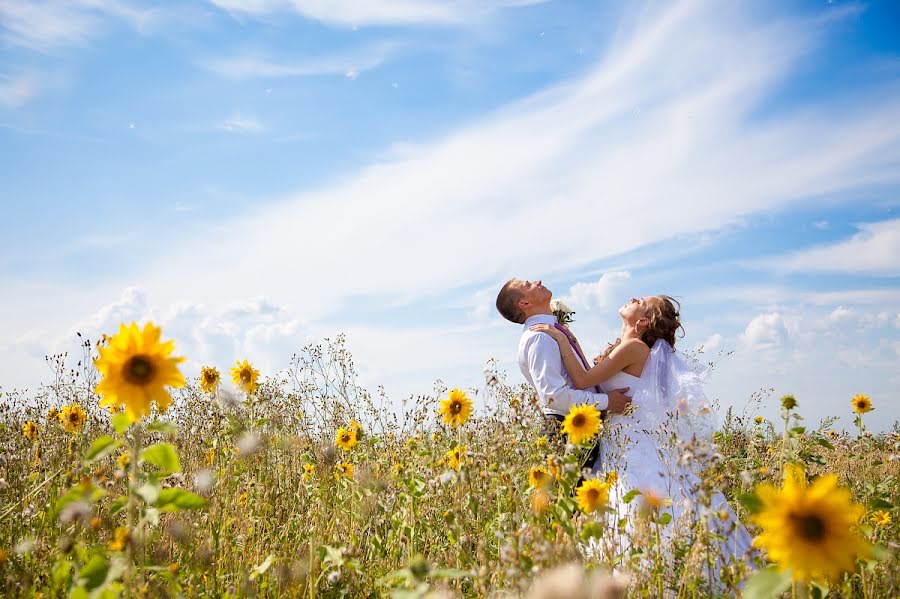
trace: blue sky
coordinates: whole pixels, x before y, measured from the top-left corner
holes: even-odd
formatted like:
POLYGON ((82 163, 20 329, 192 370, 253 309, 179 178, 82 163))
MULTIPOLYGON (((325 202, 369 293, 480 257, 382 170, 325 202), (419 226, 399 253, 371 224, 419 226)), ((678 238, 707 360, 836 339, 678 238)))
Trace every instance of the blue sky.
POLYGON ((776 417, 778 395, 794 392, 809 420, 843 414, 838 426, 849 427, 849 397, 858 392, 872 395, 881 431, 900 416, 900 8, 889 2, 753 2, 613 3, 512 0, 367 0, 335 2, 273 0, 160 3, 95 0, 35 2, 8 0, 0 6, 0 182, 0 284, 3 290, 0 386, 32 387, 46 376, 42 355, 71 347, 74 330, 93 336, 125 320, 154 318, 190 359, 189 371, 246 357, 273 373, 302 345, 345 331, 365 385, 383 384, 392 397, 429 392, 435 380, 477 389, 486 359, 496 357, 514 382, 517 328, 501 320, 492 307, 497 288, 510 276, 540 278, 577 311, 576 334, 594 352, 617 335, 616 307, 633 295, 668 293, 682 299, 687 348, 727 352, 710 381, 710 393, 724 405, 776 417), (773 387, 771 400, 747 408, 751 393, 773 387))

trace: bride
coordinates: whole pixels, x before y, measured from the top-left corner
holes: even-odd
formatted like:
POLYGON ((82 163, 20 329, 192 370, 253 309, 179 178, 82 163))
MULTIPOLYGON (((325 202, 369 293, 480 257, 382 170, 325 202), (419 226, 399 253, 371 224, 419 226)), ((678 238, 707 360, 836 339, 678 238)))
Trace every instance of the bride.
POLYGON ((534 325, 531 330, 550 334, 558 343, 564 364, 575 386, 581 390, 599 385, 603 391, 628 387, 633 409, 627 414, 609 414, 605 422, 600 456, 593 466, 594 473, 616 472, 616 482, 610 490, 610 506, 615 513, 615 523, 625 519, 625 525, 614 536, 612 549, 617 555, 626 549, 627 542, 621 533, 633 536, 638 509, 658 511, 659 522, 667 511, 672 523, 663 527, 662 535, 668 542, 693 543, 693 525, 702 521, 718 545, 713 547, 718 565, 723 566, 733 559, 743 559, 750 549, 752 539, 737 519, 722 493, 705 486, 698 473, 717 454, 712 438, 715 427, 715 417, 703 391, 701 369, 687 364, 674 350, 677 331, 682 330, 678 303, 667 295, 633 299, 618 309, 623 323, 620 338, 595 360, 595 365, 587 371, 563 332, 550 325, 534 325), (640 493, 640 501, 635 500, 635 491, 640 493))

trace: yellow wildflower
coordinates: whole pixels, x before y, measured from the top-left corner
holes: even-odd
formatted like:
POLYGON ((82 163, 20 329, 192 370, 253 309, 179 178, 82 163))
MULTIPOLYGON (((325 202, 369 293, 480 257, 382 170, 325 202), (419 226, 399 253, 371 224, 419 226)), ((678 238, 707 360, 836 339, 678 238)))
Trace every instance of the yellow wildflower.
POLYGON ((873 410, 872 403, 869 397, 862 394, 858 394, 851 399, 851 403, 854 413, 863 414, 873 410))
POLYGON ((61 424, 67 432, 75 432, 79 430, 84 426, 86 419, 86 413, 78 403, 75 403, 64 406, 58 417, 61 424))
POLYGON ((609 485, 606 483, 594 478, 594 479, 585 480, 578 488, 576 494, 578 506, 584 513, 591 513, 600 509, 608 503, 609 493, 609 485))
POLYGON ((33 441, 37 439, 39 431, 38 425, 34 421, 28 420, 23 426, 23 435, 30 440, 33 441))
POLYGON ((201 388, 203 392, 213 394, 215 393, 220 382, 220 373, 217 368, 203 365, 199 379, 201 388))
POLYGON ((827 578, 834 580, 843 572, 854 570, 856 556, 868 556, 871 547, 855 530, 856 524, 866 511, 863 507, 853 503, 849 491, 838 486, 838 478, 833 475, 822 476, 808 486, 803 468, 790 463, 786 468, 783 487, 778 489, 770 485, 761 485, 755 490, 764 508, 751 518, 763 530, 754 540, 754 545, 765 549, 769 557, 781 570, 790 569, 794 580, 806 580, 827 578))
POLYGON ((124 527, 119 527, 115 530, 113 538, 108 544, 109 549, 115 551, 123 551, 126 547, 128 543, 130 535, 129 529, 124 527))
POLYGON ((890 512, 884 510, 875 511, 871 516, 870 519, 873 523, 880 527, 884 527, 889 525, 892 520, 890 512))
POLYGON ((446 459, 449 467, 459 470, 465 462, 466 447, 458 445, 446 453, 446 459))
POLYGON ((355 469, 354 464, 347 462, 339 463, 337 467, 339 471, 339 474, 341 474, 347 478, 352 479, 354 475, 355 469))
POLYGON ((254 393, 258 387, 258 379, 260 374, 258 370, 253 367, 246 358, 243 362, 237 361, 235 366, 231 370, 232 382, 248 394, 254 393))
POLYGON ((568 437, 570 442, 576 445, 580 445, 596 436, 602 426, 600 418, 600 414, 593 405, 585 404, 573 406, 564 420, 562 426, 562 430, 568 437))
POLYGON ((100 405, 106 407, 113 406, 124 407, 129 417, 135 421, 150 414, 151 403, 155 402, 160 412, 165 412, 171 403, 172 399, 167 387, 182 387, 186 381, 176 365, 184 361, 184 357, 169 357, 174 349, 174 341, 160 342, 161 329, 148 322, 141 331, 135 322, 128 326, 122 324, 117 334, 110 339, 107 346, 98 348, 100 355, 96 362, 96 366, 102 377, 95 392, 102 397, 100 405))
POLYGON ((347 429, 339 428, 336 434, 336 443, 339 448, 345 451, 352 450, 357 444, 357 430, 354 428, 347 429))
POLYGON ((464 391, 457 389, 451 390, 447 399, 441 401, 441 406, 438 412, 439 415, 443 415, 443 422, 455 428, 462 425, 469 419, 472 409, 472 402, 464 391))
POLYGON ((544 488, 550 483, 550 475, 546 468, 540 467, 532 467, 529 472, 529 483, 532 488, 544 488))
POLYGON ((304 466, 304 472, 303 476, 304 480, 308 480, 312 478, 316 471, 316 466, 311 463, 305 463, 304 466))

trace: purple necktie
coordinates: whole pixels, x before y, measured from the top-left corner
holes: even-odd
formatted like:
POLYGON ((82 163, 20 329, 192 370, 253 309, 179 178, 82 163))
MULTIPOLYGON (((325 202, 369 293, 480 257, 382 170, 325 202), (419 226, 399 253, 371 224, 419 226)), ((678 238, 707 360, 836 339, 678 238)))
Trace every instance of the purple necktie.
MULTIPOLYGON (((569 329, 559 323, 555 323, 554 327, 564 333, 569 341, 570 344, 580 359, 586 371, 591 369, 577 342, 574 336, 569 329)), ((597 393, 603 393, 599 386, 594 387, 597 393)))

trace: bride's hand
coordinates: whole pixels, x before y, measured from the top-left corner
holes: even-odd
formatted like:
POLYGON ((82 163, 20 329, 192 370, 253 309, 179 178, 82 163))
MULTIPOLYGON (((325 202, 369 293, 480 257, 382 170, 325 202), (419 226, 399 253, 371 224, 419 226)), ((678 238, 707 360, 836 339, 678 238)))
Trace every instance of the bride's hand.
POLYGON ((553 337, 557 342, 566 340, 565 334, 558 329, 551 325, 543 324, 537 324, 530 327, 530 331, 545 333, 553 337))

